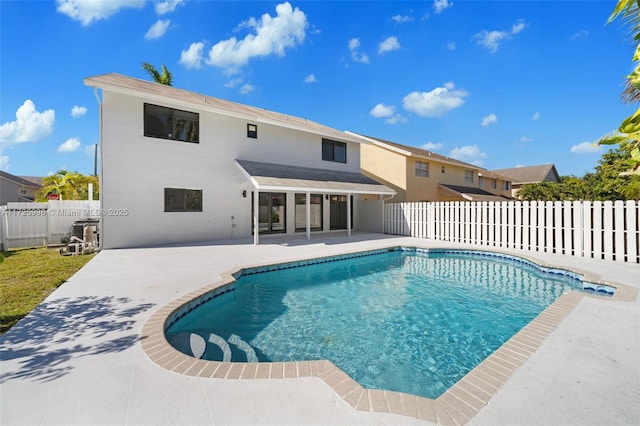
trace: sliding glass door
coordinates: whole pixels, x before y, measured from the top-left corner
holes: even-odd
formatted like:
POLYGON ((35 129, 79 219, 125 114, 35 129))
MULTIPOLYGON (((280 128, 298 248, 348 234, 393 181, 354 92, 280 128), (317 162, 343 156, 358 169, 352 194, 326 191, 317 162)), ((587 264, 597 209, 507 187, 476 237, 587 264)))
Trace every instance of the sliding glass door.
MULTIPOLYGON (((330 195, 330 230, 347 229, 347 195, 330 195)), ((353 230, 353 196, 351 196, 352 209, 351 210, 351 227, 353 230)))
POLYGON ((286 193, 260 193, 259 195, 259 206, 258 210, 259 230, 259 234, 282 233, 286 232, 286 193))

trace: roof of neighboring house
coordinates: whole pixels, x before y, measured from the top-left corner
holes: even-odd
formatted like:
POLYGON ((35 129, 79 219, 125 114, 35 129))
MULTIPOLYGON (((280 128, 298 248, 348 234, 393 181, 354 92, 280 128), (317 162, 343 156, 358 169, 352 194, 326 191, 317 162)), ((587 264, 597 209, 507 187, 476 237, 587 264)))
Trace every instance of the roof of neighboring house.
POLYGON ((550 173, 555 177, 555 182, 559 182, 560 178, 554 164, 551 163, 542 165, 528 166, 504 169, 493 170, 493 172, 508 176, 512 179, 514 183, 520 184, 533 183, 548 181, 547 177, 550 173))
POLYGON ((370 178, 358 173, 294 166, 274 164, 242 160, 235 160, 241 169, 258 189, 274 189, 281 188, 289 190, 298 190, 302 191, 313 190, 323 192, 341 193, 380 194, 395 194, 394 190, 387 187, 370 178))
POLYGON ((2 178, 20 185, 27 186, 35 188, 39 188, 43 186, 41 185, 21 177, 13 175, 7 172, 3 171, 0 170, 0 178, 2 178))
POLYGON ((439 188, 446 190, 446 191, 455 193, 465 199, 472 201, 502 201, 511 200, 511 198, 502 196, 496 195, 477 187, 470 187, 454 185, 444 184, 439 184, 439 188))
POLYGON ((188 91, 169 86, 114 73, 85 78, 84 81, 85 85, 118 93, 139 96, 151 101, 164 102, 170 101, 171 103, 184 106, 185 108, 194 107, 228 116, 249 120, 257 124, 264 123, 320 135, 348 142, 363 143, 362 139, 345 132, 302 118, 263 109, 188 91))
POLYGON ((374 145, 382 146, 407 156, 410 156, 428 160, 434 160, 443 163, 461 166, 474 169, 475 170, 486 170, 475 165, 458 160, 423 149, 412 146, 404 145, 375 137, 354 133, 353 134, 372 141, 374 145))
POLYGON ((33 183, 39 186, 42 186, 43 178, 44 177, 32 176, 20 176, 20 178, 24 179, 33 183))

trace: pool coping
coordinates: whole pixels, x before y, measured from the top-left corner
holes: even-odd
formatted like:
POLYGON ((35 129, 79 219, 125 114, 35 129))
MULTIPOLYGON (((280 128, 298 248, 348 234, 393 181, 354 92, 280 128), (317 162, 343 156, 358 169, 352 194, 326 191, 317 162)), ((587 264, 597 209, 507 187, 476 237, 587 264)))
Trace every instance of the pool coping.
MULTIPOLYGON (((491 399, 516 370, 520 368, 584 297, 590 297, 605 301, 634 302, 638 296, 638 289, 622 284, 601 279, 598 275, 569 267, 547 264, 521 253, 516 254, 498 250, 458 249, 454 251, 481 252, 527 260, 542 268, 560 270, 580 275, 585 282, 605 285, 617 289, 612 297, 595 296, 588 293, 571 292, 565 293, 499 348, 435 400, 399 392, 365 388, 328 360, 311 361, 258 363, 205 361, 183 354, 169 344, 165 336, 168 321, 176 316, 176 311, 193 309, 189 304, 206 294, 218 294, 227 292, 235 281, 234 275, 245 269, 261 268, 276 264, 310 261, 319 257, 314 256, 291 259, 285 262, 271 262, 237 266, 222 274, 219 280, 183 296, 157 310, 144 325, 140 337, 143 350, 154 363, 163 368, 179 374, 204 378, 235 379, 292 379, 306 377, 318 377, 331 387, 336 394, 356 410, 404 415, 444 425, 464 424, 474 417, 491 399)), ((416 244, 410 246, 428 251, 440 250, 450 252, 450 248, 424 247, 416 244)), ((363 252, 363 250, 339 252, 336 256, 346 256, 363 252)), ((397 248, 398 244, 391 244, 381 250, 397 248)))

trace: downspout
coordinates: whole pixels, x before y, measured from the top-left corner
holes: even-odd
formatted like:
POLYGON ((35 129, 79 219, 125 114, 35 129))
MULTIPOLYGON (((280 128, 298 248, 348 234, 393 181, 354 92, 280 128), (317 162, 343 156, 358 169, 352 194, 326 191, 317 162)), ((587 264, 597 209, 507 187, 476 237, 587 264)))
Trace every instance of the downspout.
POLYGON ((390 195, 389 198, 384 199, 384 195, 380 195, 382 196, 382 211, 381 218, 382 224, 381 233, 384 234, 385 232, 385 202, 396 196, 396 194, 392 194, 394 195, 390 195))
POLYGON ((103 198, 103 151, 102 153, 103 147, 102 141, 103 139, 103 104, 98 93, 98 88, 94 86, 94 94, 96 98, 97 102, 99 106, 99 151, 100 163, 99 184, 100 194, 99 201, 100 205, 99 224, 99 229, 101 238, 99 238, 98 245, 98 249, 102 251, 104 237, 105 233, 104 226, 104 220, 103 222, 104 215, 100 214, 104 211, 103 198))

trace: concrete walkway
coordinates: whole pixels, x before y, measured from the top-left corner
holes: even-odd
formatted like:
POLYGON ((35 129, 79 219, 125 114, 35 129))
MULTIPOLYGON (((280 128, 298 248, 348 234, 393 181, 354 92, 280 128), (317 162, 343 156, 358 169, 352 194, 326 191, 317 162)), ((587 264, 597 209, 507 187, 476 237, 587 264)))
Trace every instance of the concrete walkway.
MULTIPOLYGON (((256 380, 204 379, 169 372, 154 364, 142 350, 138 337, 146 320, 161 307, 183 295, 218 280, 221 274, 239 265, 288 260, 397 245, 470 248, 420 239, 371 235, 323 236, 310 241, 262 237, 259 247, 247 241, 219 242, 207 245, 103 251, 0 339, 0 425, 163 425, 249 424, 298 425, 365 425, 426 424, 420 420, 404 416, 356 411, 319 378, 256 380)), ((640 301, 621 302, 585 297, 521 368, 517 370, 470 423, 491 425, 540 424, 584 425, 589 424, 640 424, 640 301)), ((528 254, 528 258, 594 273, 608 280, 640 288, 640 266, 552 255, 528 254)))

